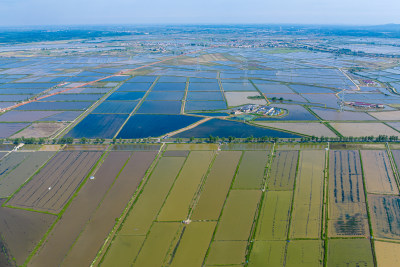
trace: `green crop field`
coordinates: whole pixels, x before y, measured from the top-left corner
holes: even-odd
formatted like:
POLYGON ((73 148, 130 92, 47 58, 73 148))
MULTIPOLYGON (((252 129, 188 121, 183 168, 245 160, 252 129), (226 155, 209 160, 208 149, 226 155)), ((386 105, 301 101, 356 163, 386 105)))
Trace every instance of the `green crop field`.
MULTIPOLYGON (((94 183, 88 178, 83 182, 82 190, 86 189, 79 202, 88 197, 90 186, 102 187, 103 200, 93 204, 91 218, 81 216, 79 223, 60 225, 53 215, 23 210, 6 204, 0 210, 0 214, 4 219, 0 225, 0 230, 12 228, 25 241, 21 226, 15 223, 16 215, 25 217, 33 226, 44 220, 43 229, 33 238, 27 237, 25 242, 32 256, 22 250, 9 235, 3 236, 21 264, 26 257, 32 257, 32 266, 37 266, 43 262, 45 253, 56 253, 52 260, 68 263, 83 261, 93 261, 95 266, 243 266, 373 266, 375 258, 378 262, 395 263, 397 258, 387 258, 384 247, 397 252, 397 246, 389 246, 389 242, 400 242, 398 197, 390 190, 383 194, 365 192, 365 188, 372 191, 390 187, 390 179, 397 177, 391 168, 398 169, 389 150, 359 145, 361 152, 353 146, 347 147, 336 145, 334 150, 326 151, 320 146, 305 145, 300 146, 282 145, 278 146, 232 145, 223 149, 207 144, 175 144, 156 148, 119 146, 118 150, 102 147, 67 147, 67 151, 102 151, 103 156, 88 174, 103 181, 105 185, 94 183), (59 227, 67 228, 77 236, 76 240, 50 247, 39 239, 48 228, 49 233, 44 240, 55 243, 55 235, 66 235, 59 227), (385 164, 388 168, 389 178, 383 180, 387 184, 375 186, 370 174, 377 173, 384 176, 381 171, 385 164), (379 241, 378 251, 371 245, 370 238, 372 232, 379 241), (101 219, 107 213, 116 217, 114 221, 101 219), (138 185, 133 195, 130 187, 124 188, 126 184, 138 185), (94 230, 100 234, 95 239, 88 236, 94 230), (372 164, 378 165, 377 170, 370 171, 372 164), (380 159, 375 164, 370 156, 380 159), (149 167, 143 167, 142 161, 146 161, 149 167), (104 172, 104 167, 113 172, 104 172), (115 165, 118 170, 108 167, 115 165), (53 222, 56 228, 50 228, 53 222), (132 181, 135 174, 137 181, 132 181)), ((32 166, 25 171, 31 172, 34 168, 32 153, 39 153, 36 161, 40 162, 57 152, 21 152, 30 154, 29 158, 22 157, 13 165, 14 158, 4 162, 13 169, 5 169, 6 177, 14 177, 23 171, 20 166, 32 166)), ((17 191, 21 196, 27 190, 32 180, 17 191)), ((71 220, 70 215, 63 210, 61 214, 63 220, 71 220)), ((72 203, 83 193, 78 189, 72 203)), ((74 213, 82 208, 74 205, 74 213)), ((40 170, 44 172, 47 163, 40 170)))

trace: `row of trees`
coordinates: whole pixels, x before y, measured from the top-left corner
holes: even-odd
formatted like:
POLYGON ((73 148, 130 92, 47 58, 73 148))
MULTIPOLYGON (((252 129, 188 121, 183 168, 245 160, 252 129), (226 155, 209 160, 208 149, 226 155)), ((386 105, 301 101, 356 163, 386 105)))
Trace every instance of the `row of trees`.
MULTIPOLYGON (((197 139, 193 137, 189 138, 189 143, 202 143, 206 142, 211 143, 225 142, 234 143, 245 142, 249 143, 282 142, 333 142, 394 142, 399 141, 399 136, 394 136, 380 135, 377 137, 371 136, 355 137, 351 136, 347 137, 325 137, 323 136, 319 137, 315 136, 307 137, 303 137, 299 140, 294 138, 282 138, 265 136, 263 137, 255 137, 251 136, 246 138, 237 138, 230 135, 228 138, 215 136, 210 135, 208 138, 199 138, 197 139)), ((84 137, 77 140, 75 140, 71 137, 64 137, 59 139, 47 140, 44 138, 28 138, 20 137, 22 138, 6 139, 16 145, 21 143, 30 144, 96 144, 101 144, 107 140, 103 138, 89 139, 84 137)), ((126 140, 113 138, 111 143, 134 143, 143 142, 145 143, 156 142, 156 139, 149 138, 126 140)), ((185 141, 183 138, 176 138, 174 142, 181 143, 185 141)), ((0 139, 0 144, 4 142, 4 139, 0 139)))

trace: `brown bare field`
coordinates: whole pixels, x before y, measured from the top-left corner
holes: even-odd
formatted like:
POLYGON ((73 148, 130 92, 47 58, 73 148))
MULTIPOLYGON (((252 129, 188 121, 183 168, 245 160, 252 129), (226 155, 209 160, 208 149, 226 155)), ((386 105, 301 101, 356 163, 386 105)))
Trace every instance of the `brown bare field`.
POLYGON ((375 151, 367 150, 362 150, 361 152, 364 171, 364 175, 366 184, 366 188, 368 193, 386 194, 397 194, 399 193, 395 179, 388 156, 385 150, 373 150, 375 151))
POLYGON ((38 150, 41 151, 56 151, 60 150, 62 146, 60 145, 44 145, 38 150))
POLYGON ((268 190, 293 190, 294 182, 296 173, 298 157, 299 151, 277 151, 274 159, 273 160, 268 181, 268 190))
POLYGON ((62 151, 52 158, 48 164, 36 175, 16 194, 10 200, 7 205, 12 206, 26 208, 54 213, 60 212, 63 207, 85 178, 92 167, 97 161, 101 155, 101 152, 64 152, 62 151))
POLYGON ((358 151, 344 150, 334 151, 330 150, 329 179, 329 236, 335 237, 344 236, 369 236, 368 220, 365 199, 360 160, 358 151))
POLYGON ((380 195, 369 194, 368 196, 369 208, 370 212, 373 231, 375 236, 381 238, 393 239, 400 240, 400 205, 399 207, 400 199, 398 196, 380 195))
POLYGON ((386 112, 370 112, 369 114, 380 120, 399 120, 400 116, 400 111, 388 111, 386 112))
POLYGON ((378 267, 387 267, 400 266, 400 243, 394 243, 375 241, 375 249, 378 267))
POLYGON ((130 156, 131 152, 111 152, 96 173, 96 178, 93 180, 88 180, 71 203, 70 205, 52 230, 44 243, 29 263, 28 266, 59 266, 85 225, 91 217, 101 201, 104 195, 114 181, 118 173, 130 156))
POLYGON ((23 130, 12 136, 13 138, 24 137, 28 138, 33 137, 37 138, 42 137, 49 137, 53 135, 68 125, 68 123, 33 123, 33 124, 23 130))
POLYGON ((63 261, 63 265, 68 266, 89 266, 92 262, 107 236, 112 229, 115 223, 115 218, 119 217, 135 192, 139 184, 144 177, 146 172, 154 160, 158 152, 152 151, 147 152, 134 152, 127 164, 122 171, 96 211, 93 215, 71 250, 63 261))
POLYGON ((34 248, 39 242, 52 223, 56 220, 56 216, 52 215, 28 211, 4 207, 0 207, 0 234, 11 256, 14 257, 17 265, 22 265, 34 248))
POLYGON ((328 127, 321 123, 283 123, 277 122, 273 123, 265 122, 257 122, 256 124, 264 126, 276 128, 298 133, 312 136, 313 135, 315 136, 336 137, 336 134, 331 131, 328 127))
POLYGON ((396 131, 388 126, 382 123, 362 123, 356 122, 358 123, 330 123, 331 126, 344 136, 349 137, 349 136, 358 137, 367 136, 371 136, 371 135, 376 137, 380 135, 396 136, 400 136, 400 133, 396 131))

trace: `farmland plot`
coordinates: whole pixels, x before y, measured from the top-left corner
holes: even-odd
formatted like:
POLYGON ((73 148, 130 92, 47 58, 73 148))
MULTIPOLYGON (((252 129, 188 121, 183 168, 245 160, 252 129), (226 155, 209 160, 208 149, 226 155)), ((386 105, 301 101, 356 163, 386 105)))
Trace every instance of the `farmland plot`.
POLYGON ((39 242, 52 223, 55 221, 56 217, 52 215, 10 208, 4 207, 0 207, 0 233, 11 256, 15 258, 15 261, 18 266, 22 265, 34 248, 39 242))
POLYGON ((318 240, 291 240, 288 244, 286 258, 286 262, 285 267, 316 267, 323 266, 323 262, 324 252, 323 245, 322 241, 318 240))
POLYGON ((95 213, 94 213, 72 248, 63 262, 63 265, 70 266, 76 266, 80 265, 89 266, 95 257, 97 252, 101 247, 108 234, 112 229, 115 223, 115 218, 119 217, 137 188, 144 175, 156 156, 157 152, 134 152, 110 189, 95 213))
POLYGON ((159 212, 166 197, 185 160, 183 157, 165 157, 160 159, 137 201, 133 206, 125 220, 123 225, 119 233, 121 235, 146 235, 153 221, 159 212))
POLYGON ((255 212, 259 202, 261 195, 261 190, 231 190, 227 200, 221 217, 219 221, 218 227, 214 239, 217 240, 248 240, 250 233, 254 220, 255 212))
POLYGON ((329 236, 337 237, 340 236, 365 236, 369 234, 367 213, 365 199, 360 160, 358 151, 346 150, 338 150, 330 152, 329 196, 329 236))
POLYGON ((245 257, 246 253, 247 241, 215 241, 211 243, 211 244, 207 259, 206 260, 206 266, 225 265, 241 265, 245 263, 245 257))
POLYGON ((1 160, 0 169, 0 179, 3 179, 9 173, 13 170, 24 161, 24 160, 32 155, 32 152, 12 152, 1 160))
POLYGON ((264 199, 262 208, 260 216, 256 230, 256 240, 286 240, 289 223, 291 207, 292 203, 292 191, 268 191, 264 199))
POLYGON ((380 238, 395 239, 400 240, 400 199, 398 196, 378 195, 373 195, 368 195, 369 206, 371 217, 372 226, 375 236, 380 238))
POLYGON ((53 156, 55 152, 37 151, 38 152, 29 153, 29 156, 12 171, 3 177, 0 181, 0 198, 8 197, 12 194, 28 179, 48 160, 53 156))
POLYGON ((400 266, 400 244, 398 243, 394 243, 375 241, 375 249, 378 267, 385 267, 400 266))
POLYGON ((371 245, 370 241, 367 239, 332 239, 328 241, 328 252, 327 267, 336 266, 374 266, 371 245))
POLYGON ((15 195, 10 200, 7 205, 12 206, 57 213, 61 210, 86 176, 92 167, 97 161, 101 155, 101 152, 68 152, 64 151, 59 153, 15 195))
POLYGON ((115 266, 116 263, 121 263, 120 267, 132 264, 140 249, 145 239, 146 235, 159 211, 166 196, 185 159, 186 158, 167 157, 159 160, 141 194, 126 218, 104 257, 102 266, 115 266), (129 253, 121 253, 119 249, 129 250, 129 253))
POLYGON ((250 255, 249 266, 259 267, 257 266, 284 266, 284 261, 286 246, 286 241, 255 241, 252 249, 250 255))
POLYGON ((192 220, 218 220, 221 211, 227 195, 239 161, 241 154, 239 151, 223 151, 218 154, 209 173, 202 192, 191 217, 192 220))
POLYGON ((100 266, 104 267, 125 266, 130 266, 133 262, 137 255, 145 239, 145 236, 117 235, 113 241, 112 240, 111 246, 107 252, 106 256, 101 263, 100 266))
POLYGON ((164 266, 164 262, 173 240, 178 233, 181 223, 175 222, 155 222, 152 227, 148 235, 140 252, 133 265, 134 266, 142 267, 143 266, 164 266))
POLYGON ((362 159, 367 192, 369 193, 388 194, 397 194, 399 193, 395 179, 388 156, 386 151, 373 150, 362 150, 361 153, 362 159))
POLYGON ((273 160, 268 181, 268 190, 293 190, 294 182, 296 173, 298 157, 299 151, 278 151, 275 156, 273 160))
POLYGON ((265 151, 245 151, 242 157, 242 159, 232 188, 243 189, 257 189, 261 188, 264 179, 264 175, 269 153, 265 151))
POLYGON ((178 221, 185 220, 188 215, 192 200, 199 186, 202 179, 205 175, 212 159, 214 155, 214 151, 192 151, 189 155, 187 160, 178 177, 162 208, 158 217, 158 220, 163 221, 178 221))
POLYGON ((29 266, 56 266, 60 265, 65 256, 68 252, 83 228, 97 208, 103 197, 113 182, 118 173, 130 156, 130 152, 111 152, 96 173, 95 179, 87 181, 73 200, 60 219, 47 237, 46 241, 40 248, 30 262, 29 266))
POLYGON ((300 157, 297 180, 294 199, 294 203, 291 224, 291 238, 316 238, 320 237, 322 210, 323 188, 325 157, 325 151, 302 151, 300 157))
POLYGON ((179 241, 179 245, 173 257, 171 266, 179 266, 183 267, 190 266, 201 266, 210 243, 214 229, 216 225, 216 222, 193 222, 186 226, 183 230, 182 238, 179 241))

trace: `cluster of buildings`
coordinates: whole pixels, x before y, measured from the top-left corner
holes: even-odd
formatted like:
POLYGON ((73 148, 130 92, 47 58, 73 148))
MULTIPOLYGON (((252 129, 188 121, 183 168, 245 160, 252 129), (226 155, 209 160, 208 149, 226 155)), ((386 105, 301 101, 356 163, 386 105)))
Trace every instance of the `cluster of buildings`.
POLYGON ((281 109, 281 108, 265 106, 253 104, 249 104, 238 108, 233 110, 232 110, 231 114, 237 115, 244 114, 254 114, 266 116, 279 116, 284 114, 286 110, 281 109))
POLYGON ((355 102, 345 102, 345 104, 356 108, 373 109, 379 109, 384 108, 384 105, 382 104, 367 103, 363 102, 359 102, 353 101, 355 102))

